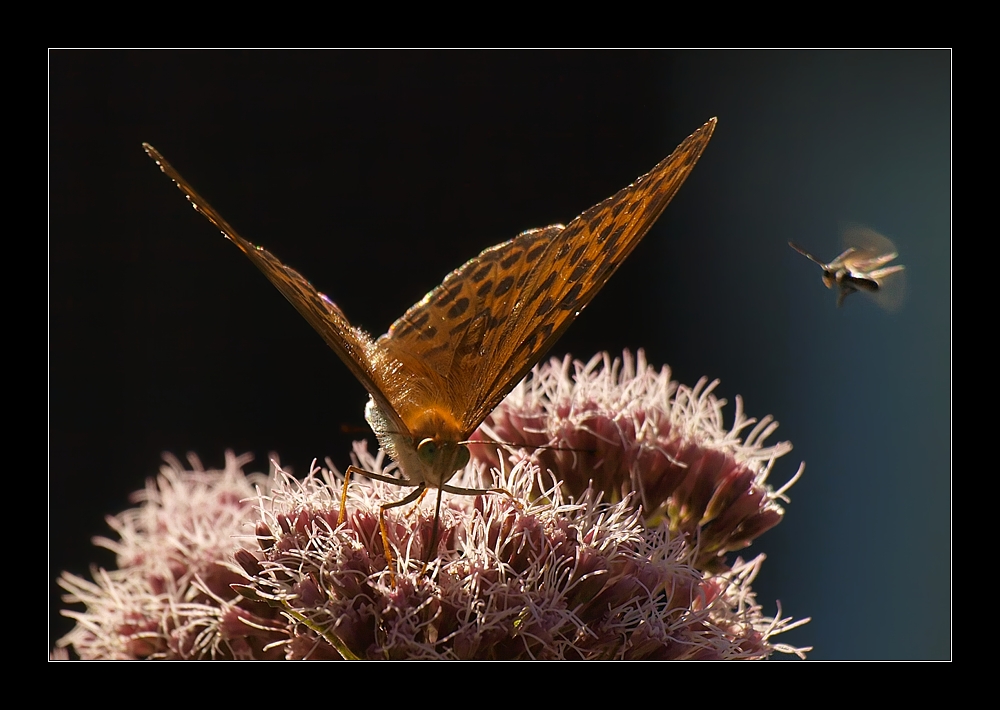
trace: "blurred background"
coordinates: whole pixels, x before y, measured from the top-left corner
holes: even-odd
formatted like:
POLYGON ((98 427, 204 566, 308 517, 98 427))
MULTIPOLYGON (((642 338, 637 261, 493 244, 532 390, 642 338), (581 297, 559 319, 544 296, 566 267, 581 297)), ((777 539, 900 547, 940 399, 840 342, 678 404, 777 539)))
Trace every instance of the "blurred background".
POLYGON ((813 659, 943 659, 951 656, 951 56, 949 52, 54 52, 49 53, 49 521, 50 647, 72 624, 58 615, 60 570, 86 574, 90 564, 111 565, 113 556, 91 547, 90 537, 109 533, 103 517, 129 507, 128 496, 159 470, 161 452, 197 452, 207 466, 220 466, 226 448, 257 455, 251 470, 266 470, 269 450, 300 474, 326 455, 346 467, 351 438, 341 426, 364 427, 365 390, 261 274, 186 202, 140 148, 148 140, 248 239, 267 247, 337 302, 352 321, 377 335, 460 263, 525 229, 568 220, 647 171, 711 116, 719 125, 700 163, 656 226, 552 351, 587 358, 599 351, 644 348, 652 364, 669 364, 680 382, 721 377, 720 397, 742 395, 750 416, 775 415, 795 450, 775 466, 771 483, 780 485, 807 461, 784 521, 745 552, 768 554, 754 587, 766 611, 814 620, 779 640, 815 649, 813 659), (838 310, 816 267, 786 245, 791 239, 828 261, 838 254, 843 223, 864 223, 894 239, 907 270, 908 297, 902 311, 889 315, 858 294, 838 310))

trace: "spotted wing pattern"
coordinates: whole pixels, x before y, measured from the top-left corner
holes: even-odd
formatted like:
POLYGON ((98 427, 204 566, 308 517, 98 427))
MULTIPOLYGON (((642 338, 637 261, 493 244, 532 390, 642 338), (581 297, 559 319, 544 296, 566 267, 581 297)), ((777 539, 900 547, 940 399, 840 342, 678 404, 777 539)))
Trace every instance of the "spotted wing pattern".
POLYGON ((443 405, 454 414, 466 438, 556 341, 637 245, 682 185, 708 143, 716 123, 714 118, 685 140, 670 156, 629 186, 578 216, 566 226, 557 225, 529 231, 487 250, 447 276, 442 284, 399 318, 377 344, 412 377, 386 378, 380 386, 405 423, 421 412, 428 403, 443 405))
POLYGON ((558 225, 527 231, 511 240, 488 249, 447 276, 441 285, 408 310, 376 343, 363 331, 352 326, 337 306, 299 274, 267 251, 243 239, 151 145, 143 144, 146 151, 185 194, 194 207, 235 243, 306 319, 362 383, 398 433, 411 433, 413 421, 428 409, 446 410, 455 418, 464 440, 556 341, 640 241, 682 185, 710 139, 716 123, 714 118, 685 140, 667 159, 629 186, 578 216, 566 226, 558 225))

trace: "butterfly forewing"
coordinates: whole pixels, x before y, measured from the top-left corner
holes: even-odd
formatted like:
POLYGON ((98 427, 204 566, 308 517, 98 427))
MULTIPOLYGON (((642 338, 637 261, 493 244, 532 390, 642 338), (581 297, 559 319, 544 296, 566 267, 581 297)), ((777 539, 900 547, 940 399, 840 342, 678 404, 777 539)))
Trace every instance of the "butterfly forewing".
POLYGON ((558 339, 641 240, 681 186, 708 143, 716 124, 713 119, 685 140, 667 159, 629 186, 578 216, 565 227, 557 225, 525 232, 510 241, 494 246, 450 274, 441 285, 398 319, 377 345, 424 381, 387 383, 393 394, 387 393, 405 423, 431 406, 445 407, 456 419, 465 439, 558 339))
POLYGON ((509 331, 522 313, 515 312, 518 297, 532 271, 517 268, 523 261, 537 259, 537 250, 547 248, 564 228, 559 225, 525 232, 514 239, 490 248, 447 276, 442 284, 404 314, 377 343, 423 382, 398 382, 400 394, 397 398, 404 421, 433 404, 446 408, 453 413, 465 439, 485 416, 475 421, 476 405, 485 401, 483 379, 501 375, 492 369, 509 365, 509 351, 492 352, 491 348, 503 347, 498 336, 509 331), (401 396, 404 388, 409 396, 401 396))
POLYGON ((214 210, 154 147, 144 142, 144 149, 187 197, 195 209, 207 218, 251 260, 321 336, 378 402, 380 407, 396 426, 402 428, 404 424, 379 387, 382 378, 375 373, 379 368, 393 370, 384 363, 384 355, 380 354, 369 336, 363 331, 352 326, 337 306, 292 268, 286 266, 267 250, 255 246, 240 236, 231 225, 214 210))
POLYGON ((370 393, 396 435, 441 434, 464 441, 504 397, 556 341, 640 241, 681 186, 707 144, 715 127, 714 118, 685 140, 667 159, 629 186, 585 212, 565 226, 557 225, 528 231, 507 242, 491 247, 447 276, 441 285, 408 310, 377 342, 348 322, 341 310, 300 275, 266 251, 243 239, 171 166, 151 145, 143 144, 148 153, 187 196, 191 203, 249 257, 324 339, 370 393), (428 411, 444 414, 448 431, 426 432, 428 411))

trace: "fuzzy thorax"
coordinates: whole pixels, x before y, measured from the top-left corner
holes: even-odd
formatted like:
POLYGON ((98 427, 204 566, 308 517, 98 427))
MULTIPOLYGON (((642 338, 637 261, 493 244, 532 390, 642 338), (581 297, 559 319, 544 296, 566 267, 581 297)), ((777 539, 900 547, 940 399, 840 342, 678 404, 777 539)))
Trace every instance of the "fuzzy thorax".
POLYGON ((440 408, 427 408, 408 423, 410 432, 397 432, 371 397, 366 407, 365 416, 376 436, 380 446, 398 465, 405 478, 413 484, 423 483, 430 487, 439 488, 447 483, 459 469, 464 468, 470 457, 468 447, 462 441, 463 437, 456 419, 448 412, 440 408))

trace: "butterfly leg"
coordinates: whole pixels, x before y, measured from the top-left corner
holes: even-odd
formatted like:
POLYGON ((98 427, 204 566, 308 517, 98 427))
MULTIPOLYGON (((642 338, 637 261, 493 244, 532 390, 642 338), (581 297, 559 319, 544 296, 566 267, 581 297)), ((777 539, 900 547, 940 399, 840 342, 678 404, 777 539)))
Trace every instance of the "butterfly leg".
POLYGON ((419 505, 423 500, 427 493, 429 489, 424 488, 414 506, 407 515, 408 518, 413 516, 419 509, 419 505))
POLYGON ((339 526, 345 522, 347 505, 346 500, 348 488, 352 473, 357 470, 353 465, 349 465, 345 473, 345 481, 343 487, 337 524, 339 526))
POLYGON ((396 585, 396 580, 394 570, 394 563, 391 550, 388 539, 386 523, 385 522, 385 512, 389 509, 406 505, 417 500, 422 497, 426 489, 425 484, 421 483, 412 492, 402 499, 398 501, 381 505, 379 519, 380 530, 383 543, 387 566, 390 574, 391 585, 394 589, 396 585))
POLYGON ((352 474, 356 473, 371 479, 377 480, 403 487, 412 487, 421 486, 424 484, 416 484, 404 479, 395 478, 367 471, 353 465, 349 465, 345 473, 345 483, 342 491, 340 512, 338 516, 338 525, 344 522, 346 515, 346 499, 349 482, 352 474))

